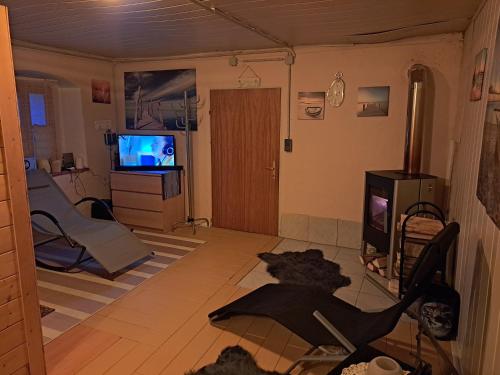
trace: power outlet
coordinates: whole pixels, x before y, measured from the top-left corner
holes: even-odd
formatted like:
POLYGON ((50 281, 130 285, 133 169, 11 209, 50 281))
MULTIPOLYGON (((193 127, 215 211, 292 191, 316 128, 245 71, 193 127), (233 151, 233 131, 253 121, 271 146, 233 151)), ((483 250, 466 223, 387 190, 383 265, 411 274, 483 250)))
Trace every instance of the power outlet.
POLYGON ((287 152, 292 152, 293 143, 291 138, 286 138, 288 139, 284 139, 284 151, 287 152))

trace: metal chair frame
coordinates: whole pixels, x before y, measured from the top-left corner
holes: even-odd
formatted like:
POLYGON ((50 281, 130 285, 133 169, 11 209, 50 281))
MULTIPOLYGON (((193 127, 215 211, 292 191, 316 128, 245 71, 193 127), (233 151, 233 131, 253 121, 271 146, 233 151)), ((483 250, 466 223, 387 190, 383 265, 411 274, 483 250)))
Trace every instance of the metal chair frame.
MULTIPOLYGON (((75 261, 69 265, 65 266, 57 266, 49 264, 41 260, 35 255, 35 264, 39 267, 58 272, 69 272, 78 266, 94 258, 91 256, 84 258, 86 248, 75 241, 67 234, 54 216, 46 211, 40 210, 34 210, 30 212, 30 216, 41 215, 49 219, 58 229, 61 235, 52 235, 50 238, 34 243, 34 249, 45 244, 61 239, 65 240, 69 247, 74 248, 80 248, 81 250, 75 261)), ((114 221, 118 222, 111 210, 105 202, 99 199, 92 197, 85 197, 74 204, 75 207, 84 202, 92 201, 101 204, 106 210, 108 214, 112 217, 114 221)), ((32 223, 32 227, 36 228, 36 224, 32 223)))

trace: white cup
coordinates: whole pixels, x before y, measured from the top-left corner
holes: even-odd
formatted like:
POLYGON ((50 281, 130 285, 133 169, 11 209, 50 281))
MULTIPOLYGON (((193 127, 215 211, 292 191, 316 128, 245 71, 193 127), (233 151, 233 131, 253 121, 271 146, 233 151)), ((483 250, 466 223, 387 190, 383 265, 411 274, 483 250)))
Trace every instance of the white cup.
POLYGON ((402 375, 402 369, 400 365, 396 361, 391 358, 384 356, 380 356, 375 358, 370 362, 368 366, 367 375, 402 375))
POLYGON ((84 168, 84 164, 83 159, 81 156, 77 156, 76 158, 75 165, 76 169, 82 169, 84 168))
POLYGON ((53 173, 57 173, 61 172, 62 166, 62 160, 60 159, 56 159, 58 160, 52 160, 50 164, 53 173))

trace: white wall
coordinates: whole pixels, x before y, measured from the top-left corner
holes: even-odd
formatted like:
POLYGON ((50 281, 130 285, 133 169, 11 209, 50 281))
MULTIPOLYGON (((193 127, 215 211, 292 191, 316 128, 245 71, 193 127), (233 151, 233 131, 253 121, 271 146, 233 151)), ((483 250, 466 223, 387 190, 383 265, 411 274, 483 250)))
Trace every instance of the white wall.
POLYGON ((500 231, 486 213, 485 208, 477 198, 476 192, 487 96, 492 65, 495 60, 493 53, 498 27, 498 19, 500 12, 500 0, 488 0, 484 4, 465 33, 464 52, 459 101, 459 108, 454 135, 457 142, 453 173, 450 210, 450 218, 459 222, 461 226, 459 241, 456 278, 456 287, 461 295, 461 315, 458 340, 456 349, 464 375, 493 375, 500 372, 500 231), (469 100, 475 57, 484 48, 488 48, 488 59, 482 100, 473 102, 469 100))
POLYGON ((112 105, 92 103, 91 86, 91 79, 107 80, 113 83, 113 63, 93 59, 70 56, 63 54, 37 50, 15 46, 13 50, 15 71, 39 72, 65 82, 72 89, 66 88, 59 91, 63 97, 59 103, 61 118, 58 119, 58 126, 63 126, 65 130, 63 143, 65 151, 70 151, 77 155, 83 152, 81 145, 86 143, 86 155, 88 166, 93 173, 86 172, 82 177, 87 195, 93 195, 101 198, 109 196, 108 182, 109 176, 109 155, 103 140, 103 130, 95 130, 94 121, 105 120, 111 120, 112 127, 116 127, 115 108, 115 99, 112 94, 112 105), (79 93, 81 103, 74 103, 79 93), (83 134, 81 124, 83 121, 83 134))
MULTIPOLYGON (((408 88, 407 69, 415 63, 422 63, 430 68, 435 91, 434 95, 433 124, 430 165, 423 171, 445 178, 448 145, 455 107, 461 56, 462 51, 460 37, 456 35, 434 38, 425 38, 414 41, 367 46, 328 48, 306 50, 299 54, 294 70, 293 95, 295 101, 296 91, 318 91, 326 88, 338 70, 343 73, 346 84, 346 99, 341 108, 326 107, 325 121, 293 120, 293 137, 295 141, 295 152, 284 157, 286 182, 281 188, 283 196, 283 212, 306 213, 316 216, 334 217, 360 222, 362 214, 364 170, 399 169, 403 168, 404 143, 408 88), (391 86, 389 117, 356 118, 357 89, 362 86, 391 86)), ((296 118, 295 105, 292 105, 292 117, 296 118)))
POLYGON ((85 122, 83 114, 81 88, 76 88, 62 87, 57 90, 58 102, 58 111, 59 117, 57 122, 58 124, 57 134, 61 135, 60 146, 60 151, 64 153, 73 152, 75 159, 81 156, 84 160, 84 164, 88 166, 88 153, 85 128, 85 122))
MULTIPOLYGON (((432 156, 428 172, 444 177, 446 173, 449 142, 456 106, 462 45, 461 35, 446 35, 384 44, 364 46, 298 48, 296 63, 293 67, 292 92, 292 136, 294 143, 292 153, 281 152, 280 191, 280 212, 361 221, 364 171, 376 169, 401 169, 403 162, 404 135, 406 124, 407 70, 414 62, 430 66, 435 86, 434 125, 432 141, 432 156), (296 120, 296 100, 298 91, 326 91, 338 70, 343 72, 346 83, 346 99, 341 108, 327 107, 324 121, 296 120), (376 118, 356 118, 357 90, 358 86, 372 86, 389 85, 391 89, 389 116, 376 118)), ((245 65, 230 67, 227 58, 209 58, 121 63, 115 66, 115 81, 119 129, 124 123, 123 73, 127 71, 140 71, 185 68, 197 68, 197 87, 203 106, 198 112, 200 130, 194 135, 196 202, 197 216, 211 217, 211 189, 209 93, 211 89, 235 88, 245 65)), ((261 77, 262 87, 280 87, 282 91, 282 121, 281 136, 285 139, 287 132, 287 66, 282 62, 251 63, 256 73, 261 77)), ((176 132, 178 145, 183 143, 183 136, 176 132)))
MULTIPOLYGON (((295 213, 357 221, 361 221, 364 171, 375 169, 398 169, 402 167, 407 95, 407 70, 413 63, 421 63, 430 67, 435 88, 432 147, 428 172, 442 177, 446 177, 449 142, 456 106, 462 45, 461 36, 454 34, 373 45, 299 48, 292 78, 292 122, 291 127, 294 149, 292 153, 281 152, 280 191, 280 213, 295 213), (324 121, 297 120, 296 101, 298 91, 326 91, 338 70, 343 72, 346 85, 346 100, 340 109, 327 106, 324 121), (356 118, 357 87, 389 85, 391 89, 389 117, 356 118)), ((88 164, 95 174, 108 178, 109 156, 102 138, 103 131, 94 129, 94 120, 112 120, 112 127, 124 130, 124 106, 123 75, 124 71, 136 71, 187 68, 197 68, 197 87, 202 106, 198 112, 200 129, 194 134, 196 199, 196 216, 211 217, 211 187, 209 94, 211 89, 237 88, 237 80, 244 68, 244 62, 237 67, 229 66, 227 57, 119 63, 114 66, 108 62, 28 49, 23 47, 14 47, 15 66, 17 70, 41 72, 65 79, 80 90, 82 118, 75 117, 75 122, 84 121, 88 164), (91 78, 108 80, 115 84, 111 105, 91 103, 91 78)), ((278 87, 282 89, 281 137, 285 139, 287 132, 287 89, 288 67, 282 62, 250 63, 262 80, 262 87, 278 87)), ((85 179, 88 193, 103 197, 108 194, 107 179, 89 177, 85 179)), ((180 163, 185 164, 183 157, 184 136, 176 131, 180 163)), ((77 149, 77 138, 84 136, 76 133, 72 141, 66 139, 64 144, 77 149)), ((65 127, 70 126, 67 107, 64 117, 65 127)))

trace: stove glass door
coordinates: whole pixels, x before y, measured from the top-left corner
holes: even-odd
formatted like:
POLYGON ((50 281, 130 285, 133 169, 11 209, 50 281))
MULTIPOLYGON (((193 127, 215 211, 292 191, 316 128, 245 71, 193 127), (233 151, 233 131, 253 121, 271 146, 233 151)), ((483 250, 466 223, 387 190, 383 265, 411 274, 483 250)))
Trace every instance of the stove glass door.
POLYGON ((381 231, 388 234, 388 201, 389 203, 388 192, 384 189, 379 187, 369 186, 369 191, 368 224, 373 228, 381 231))

